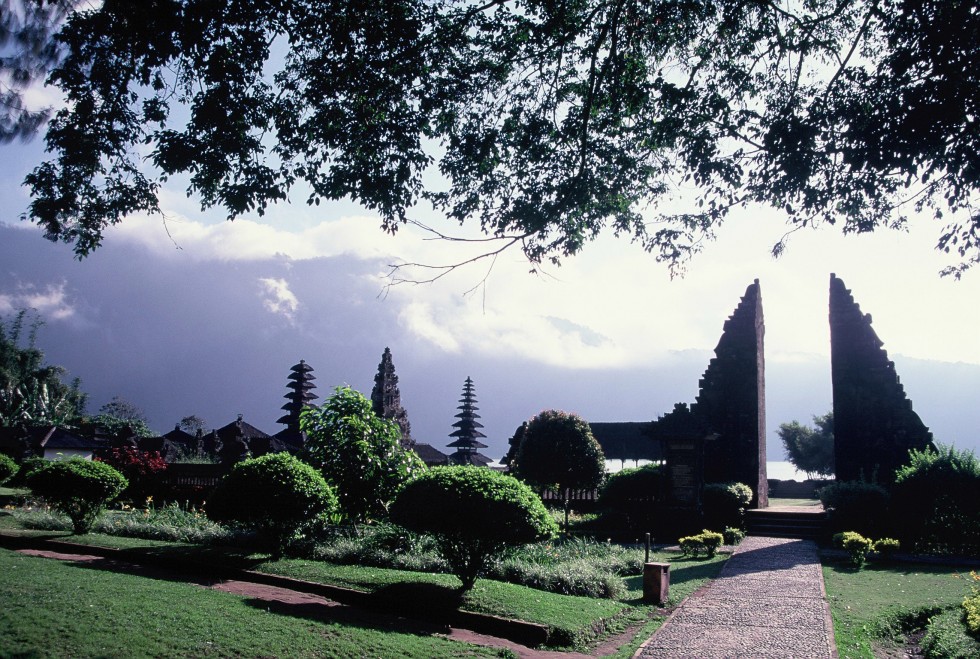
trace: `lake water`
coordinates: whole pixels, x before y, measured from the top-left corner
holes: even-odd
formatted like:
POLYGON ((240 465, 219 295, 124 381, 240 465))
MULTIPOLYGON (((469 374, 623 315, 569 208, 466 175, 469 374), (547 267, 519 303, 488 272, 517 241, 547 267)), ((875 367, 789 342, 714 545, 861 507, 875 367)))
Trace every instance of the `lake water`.
MULTIPOLYGON (((767 475, 769 479, 806 481, 806 474, 797 470, 789 461, 769 461, 767 464, 767 475)), ((623 467, 624 463, 618 460, 607 460, 606 463, 607 472, 612 473, 620 471, 623 467)), ((625 461, 625 467, 631 467, 636 466, 633 461, 625 461)), ((644 460, 639 460, 639 467, 651 461, 644 460)))

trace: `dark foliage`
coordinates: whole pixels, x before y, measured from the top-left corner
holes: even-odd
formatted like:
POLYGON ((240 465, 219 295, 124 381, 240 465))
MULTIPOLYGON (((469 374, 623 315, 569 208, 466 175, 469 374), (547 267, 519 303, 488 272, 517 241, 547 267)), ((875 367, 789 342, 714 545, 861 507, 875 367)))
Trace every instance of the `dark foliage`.
MULTIPOLYGON (((977 142, 980 135, 980 15, 968 0, 811 0, 802 3, 588 0, 576 3, 393 0, 385 3, 346 0, 221 3, 157 0, 142 2, 108 1, 70 14, 54 45, 47 36, 73 2, 57 2, 34 18, 40 65, 58 62, 49 79, 69 100, 48 126, 46 141, 52 156, 26 178, 34 196, 29 215, 53 239, 71 242, 80 256, 99 246, 104 228, 136 212, 158 212, 160 182, 180 174, 204 207, 220 206, 233 218, 284 200, 295 185, 309 190, 308 203, 350 197, 379 214, 386 229, 394 231, 422 199, 458 222, 478 222, 486 234, 521 248, 533 263, 574 254, 607 226, 674 265, 696 252, 735 206, 758 202, 781 210, 794 228, 834 223, 851 234, 904 225, 908 209, 925 207, 947 222, 937 245, 972 263, 980 259, 980 217, 974 209, 980 178, 977 142), (691 212, 642 212, 671 191, 670 180, 698 191, 691 212), (435 165, 445 179, 432 186, 423 174, 435 165)), ((8 20, 3 36, 27 34, 8 20)), ((14 0, 16 7, 45 7, 45 2, 14 0)), ((27 70, 14 59, 1 72, 27 70)))
POLYGON ((230 473, 222 479, 208 501, 206 509, 208 516, 218 522, 235 524, 254 532, 264 548, 276 555, 282 555, 304 525, 316 522, 318 518, 336 513, 337 499, 332 489, 317 470, 287 453, 272 453, 258 458, 248 459, 234 465, 230 473))
POLYGON ((27 476, 27 484, 33 493, 43 498, 53 507, 70 517, 75 535, 87 533, 106 504, 118 496, 128 484, 126 479, 115 469, 104 463, 85 460, 78 458, 73 458, 63 461, 51 462, 27 476))
POLYGON ((661 466, 652 464, 637 468, 627 468, 607 476, 599 491, 598 506, 608 514, 622 514, 624 525, 629 529, 646 532, 651 530, 663 490, 664 482, 661 466))
POLYGON ((896 472, 896 483, 892 487, 892 506, 896 516, 895 532, 906 547, 922 552, 980 556, 980 462, 971 451, 957 451, 953 446, 940 446, 937 451, 911 451, 909 464, 896 472))
POLYGON ((13 487, 25 487, 27 484, 27 480, 31 474, 48 465, 49 461, 39 457, 34 457, 23 460, 16 473, 6 485, 13 487))
POLYGON ((888 491, 880 485, 857 481, 845 481, 833 483, 818 490, 818 495, 825 509, 828 513, 831 530, 835 532, 853 531, 868 537, 879 537, 888 525, 888 520, 890 497, 888 491))
POLYGON ((19 468, 14 460, 5 454, 0 454, 0 485, 4 484, 5 482, 16 474, 19 468))
POLYGON ((745 529, 745 512, 752 500, 753 493, 750 487, 742 483, 709 483, 704 486, 702 496, 702 505, 705 525, 712 529, 720 532, 729 526, 738 529, 745 529))
POLYGON ((430 534, 436 537, 440 552, 462 583, 463 590, 469 590, 496 554, 506 547, 529 543, 552 536, 558 529, 536 494, 514 478, 485 468, 466 466, 434 468, 414 478, 401 490, 391 508, 392 521, 414 532, 430 534))

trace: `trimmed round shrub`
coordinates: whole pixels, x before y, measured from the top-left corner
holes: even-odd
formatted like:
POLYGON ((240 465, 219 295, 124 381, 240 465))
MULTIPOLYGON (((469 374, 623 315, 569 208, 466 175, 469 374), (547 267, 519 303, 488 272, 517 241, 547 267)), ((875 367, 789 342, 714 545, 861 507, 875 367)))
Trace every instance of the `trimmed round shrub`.
POLYGON ((652 464, 637 468, 625 468, 618 472, 608 475, 600 489, 597 503, 607 522, 619 527, 614 529, 614 534, 634 534, 652 530, 658 516, 659 499, 662 491, 663 477, 660 465, 652 464))
POLYGON ((857 481, 845 481, 831 484, 819 490, 818 495, 827 513, 832 532, 848 530, 871 536, 879 535, 884 526, 889 506, 889 494, 883 487, 875 484, 857 481))
POLYGON ((951 446, 939 446, 937 450, 911 451, 909 464, 897 470, 892 491, 892 508, 895 512, 895 530, 905 546, 919 552, 971 556, 980 555, 980 462, 971 451, 959 451, 951 446))
POLYGON ((460 581, 464 592, 471 589, 477 577, 481 576, 494 556, 507 547, 517 546, 554 536, 558 531, 557 526, 537 495, 530 488, 513 477, 484 468, 469 466, 436 467, 408 482, 397 496, 391 508, 391 520, 412 531, 430 534, 435 537, 441 554, 460 581))
POLYGON ((514 466, 515 474, 523 480, 537 487, 550 489, 561 497, 565 514, 565 525, 567 529, 570 506, 570 489, 591 490, 599 486, 604 476, 605 464, 602 450, 592 433, 589 424, 578 415, 556 410, 544 410, 529 421, 519 448, 514 466))
POLYGON ((712 528, 723 529, 727 527, 744 528, 744 522, 745 512, 752 500, 753 492, 749 486, 742 483, 734 482, 730 483, 709 483, 704 486, 702 496, 702 506, 706 525, 712 528))
POLYGON ((897 539, 885 537, 887 538, 880 538, 873 543, 873 551, 884 559, 890 558, 900 550, 900 543, 897 539))
POLYGON ((105 463, 90 461, 79 458, 72 458, 64 461, 51 462, 30 474, 27 479, 27 484, 35 494, 41 497, 54 508, 69 517, 75 534, 87 533, 106 504, 118 496, 128 484, 126 478, 115 469, 105 463))
POLYGON ((207 504, 207 516, 216 521, 232 524, 254 532, 261 546, 277 556, 284 553, 304 525, 311 524, 323 516, 334 514, 337 509, 337 499, 332 489, 317 470, 287 453, 274 453, 237 463, 219 483, 207 504))
POLYGON ((835 534, 832 539, 834 545, 846 551, 852 564, 857 567, 861 567, 865 564, 868 553, 873 549, 873 541, 856 532, 850 531, 835 534))
POLYGON ((19 468, 15 461, 12 458, 5 454, 0 454, 0 484, 4 483, 13 476, 17 472, 19 468))

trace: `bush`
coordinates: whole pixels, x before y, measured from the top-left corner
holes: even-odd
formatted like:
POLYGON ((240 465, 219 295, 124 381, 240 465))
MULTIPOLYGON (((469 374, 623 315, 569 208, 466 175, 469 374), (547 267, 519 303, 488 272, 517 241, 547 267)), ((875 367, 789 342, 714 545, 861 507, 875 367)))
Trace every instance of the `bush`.
POLYGON ((857 481, 845 481, 831 484, 819 490, 818 495, 828 515, 829 522, 832 531, 840 531, 851 530, 868 535, 878 535, 882 530, 889 506, 889 493, 880 485, 857 481))
POLYGON ((877 553, 882 558, 889 558, 895 554, 900 548, 900 543, 897 539, 891 538, 882 538, 874 542, 873 547, 873 551, 877 553))
POLYGON ((838 533, 833 536, 833 544, 847 552, 851 563, 857 567, 861 567, 865 564, 868 553, 872 550, 873 541, 856 532, 850 531, 838 533))
POLYGON ((705 485, 703 489, 702 500, 705 524, 713 528, 723 528, 727 527, 744 528, 745 511, 752 500, 753 492, 749 486, 742 483, 711 483, 705 485))
POLYGON ((435 468, 420 475, 405 485, 392 504, 390 519, 412 531, 433 535, 452 572, 461 580, 463 591, 469 590, 495 555, 508 546, 517 546, 553 536, 557 531, 557 526, 537 495, 528 487, 510 476, 479 467, 458 466, 435 468))
POLYGON ((911 451, 909 464, 896 471, 892 493, 893 509, 902 516, 896 520, 895 530, 906 546, 917 552, 971 556, 980 555, 980 463, 972 451, 959 451, 951 446, 939 446, 937 450, 911 451))
POLYGON ((695 557, 702 553, 709 558, 715 556, 717 550, 722 544, 724 539, 722 534, 703 529, 702 533, 692 536, 683 537, 679 539, 679 544, 684 555, 695 557))
POLYGON ((337 508, 337 497, 318 471, 287 453, 273 453, 258 458, 248 459, 234 465, 230 473, 220 481, 208 503, 207 515, 215 521, 234 524, 254 532, 263 547, 278 556, 283 554, 304 526, 315 522, 320 516, 334 514, 337 508))
POLYGON ((0 453, 0 484, 2 484, 15 475, 19 468, 14 460, 5 454, 0 453))
POLYGON ((607 513, 620 514, 626 527, 638 531, 649 531, 656 513, 663 482, 661 465, 651 464, 636 468, 627 468, 608 476, 599 490, 598 506, 607 513))
POLYGON ((70 517, 74 534, 86 534, 106 504, 120 494, 127 484, 125 477, 109 465, 77 458, 58 462, 52 462, 30 474, 26 482, 35 494, 42 497, 53 507, 70 517))
POLYGON ((724 538, 724 544, 733 546, 739 544, 745 537, 745 532, 740 529, 731 527, 726 527, 722 534, 724 538))

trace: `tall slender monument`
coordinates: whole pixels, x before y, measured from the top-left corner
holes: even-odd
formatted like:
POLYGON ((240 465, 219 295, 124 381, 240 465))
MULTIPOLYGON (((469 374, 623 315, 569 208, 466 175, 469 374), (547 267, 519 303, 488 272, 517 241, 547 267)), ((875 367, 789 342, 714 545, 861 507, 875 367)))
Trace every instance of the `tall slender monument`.
POLYGON ((873 328, 871 315, 863 313, 842 280, 831 274, 829 311, 831 338, 831 362, 833 393, 835 476, 840 481, 863 479, 889 485, 893 480, 895 470, 908 462, 909 449, 923 449, 932 445, 932 435, 912 408, 892 362, 873 328))
POLYGON ((456 429, 449 436, 457 439, 447 446, 457 450, 449 456, 450 465, 471 465, 485 466, 493 460, 479 453, 478 449, 488 447, 477 439, 487 437, 478 430, 484 426, 477 421, 480 417, 476 412, 476 400, 474 390, 474 384, 471 378, 467 376, 458 408, 460 412, 454 416, 458 419, 452 426, 456 429))
POLYGON ((405 449, 410 449, 414 447, 415 443, 411 436, 411 429, 406 410, 401 406, 400 392, 390 349, 386 347, 379 365, 371 395, 372 408, 376 415, 382 418, 394 421, 398 425, 400 432, 400 444, 405 449))
POLYGON ((299 421, 301 411, 319 397, 311 391, 317 387, 313 382, 316 378, 312 375, 313 369, 302 359, 298 364, 292 366, 288 377, 287 392, 284 397, 288 401, 281 407, 286 413, 278 419, 276 423, 285 424, 286 428, 275 435, 292 453, 301 449, 305 443, 305 436, 300 432, 299 421))

